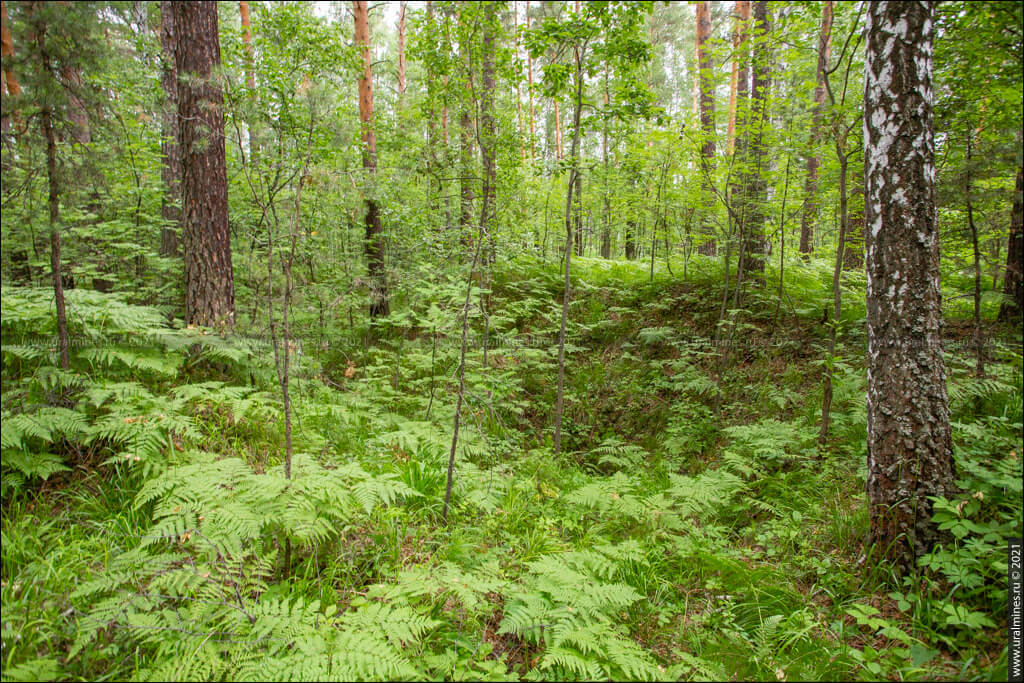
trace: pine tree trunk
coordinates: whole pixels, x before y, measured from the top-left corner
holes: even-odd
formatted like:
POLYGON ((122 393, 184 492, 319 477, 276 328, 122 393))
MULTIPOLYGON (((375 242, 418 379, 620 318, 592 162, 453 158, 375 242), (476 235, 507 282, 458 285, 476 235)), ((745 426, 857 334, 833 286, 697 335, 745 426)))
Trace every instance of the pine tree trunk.
POLYGON ((189 324, 226 328, 233 327, 235 305, 227 197, 223 96, 215 74, 220 65, 217 6, 214 1, 198 2, 173 2, 174 28, 177 33, 176 68, 179 77, 178 98, 179 143, 182 160, 182 183, 183 241, 186 299, 186 319, 189 324))
MULTIPOLYGON (((2 71, 3 87, 0 91, 4 97, 11 96, 15 97, 21 95, 21 88, 18 80, 10 65, 14 56, 13 41, 5 2, 0 2, 0 55, 6 65, 2 71)), ((7 134, 10 129, 10 119, 5 115, 0 122, 0 132, 7 134)))
POLYGON ((813 250, 813 239, 814 225, 818 217, 817 195, 818 191, 818 175, 820 164, 820 154, 818 150, 822 133, 822 123, 826 101, 825 72, 828 68, 830 57, 831 33, 833 18, 833 1, 827 0, 823 4, 821 26, 818 45, 817 84, 814 93, 814 108, 812 114, 810 141, 811 153, 808 157, 804 191, 804 202, 802 215, 799 251, 801 255, 809 255, 813 250))
POLYGON ((1019 320, 1024 312, 1024 176, 1024 168, 1018 166, 1012 208, 1003 293, 1006 298, 1000 308, 999 317, 1000 321, 1019 320))
POLYGON ((161 230, 160 254, 164 256, 178 256, 181 215, 181 187, 182 167, 180 149, 178 145, 179 132, 178 119, 178 88, 175 58, 177 35, 174 24, 174 13, 169 0, 162 0, 161 5, 160 39, 162 48, 161 61, 161 83, 165 94, 161 115, 161 147, 162 155, 161 176, 164 187, 164 192, 161 203, 161 215, 165 225, 161 230))
MULTIPOLYGON (((750 56, 750 44, 744 29, 740 43, 740 50, 734 51, 733 64, 738 73, 735 97, 734 124, 736 128, 732 152, 738 169, 733 175, 733 181, 729 189, 732 216, 739 239, 736 297, 740 294, 738 284, 745 272, 744 257, 746 253, 746 227, 749 220, 748 211, 753 174, 749 170, 749 155, 752 133, 750 124, 753 107, 749 100, 750 75, 751 71, 750 56)), ((749 7, 747 7, 745 20, 750 20, 749 7)))
POLYGON ((767 108, 771 78, 771 54, 768 42, 771 24, 766 0, 758 0, 752 4, 756 38, 754 48, 749 120, 749 161, 752 167, 746 188, 748 205, 743 235, 745 240, 743 266, 745 279, 752 272, 763 276, 765 245, 764 232, 766 216, 767 194, 767 184, 764 178, 764 167, 767 161, 765 157, 764 130, 767 120, 767 108))
POLYGON ((78 144, 87 144, 91 142, 91 133, 88 115, 84 102, 80 95, 83 85, 81 73, 79 69, 71 65, 66 64, 61 66, 60 72, 62 83, 68 94, 67 119, 71 124, 71 136, 78 144))
MULTIPOLYGON (((239 0, 239 7, 245 57, 245 76, 246 86, 249 91, 249 105, 255 107, 256 88, 255 73, 255 64, 251 34, 250 9, 247 0, 239 0)), ((260 133, 255 116, 251 116, 246 122, 248 130, 249 144, 250 164, 254 165, 259 155, 260 141, 260 133)))
POLYGON ((465 93, 461 107, 460 122, 460 238, 464 244, 470 244, 472 231, 474 191, 473 186, 474 175, 473 160, 474 146, 473 141, 474 135, 471 109, 472 77, 470 55, 468 46, 462 46, 462 60, 465 64, 466 74, 465 93))
POLYGON ((406 57, 405 53, 406 33, 406 2, 403 0, 400 4, 400 8, 398 30, 397 54, 398 70, 398 92, 400 100, 403 98, 406 91, 406 57))
MULTIPOLYGON (((17 126, 20 120, 15 103, 10 102, 8 98, 21 96, 22 89, 11 65, 14 57, 13 39, 6 7, 6 2, 0 1, 0 57, 5 65, 0 74, 0 112, 0 136, 6 137, 11 131, 12 117, 17 126)), ((24 250, 11 253, 12 265, 12 274, 16 281, 31 282, 31 268, 28 263, 28 252, 24 250), (18 267, 13 265, 16 260, 18 267)), ((6 173, 10 170, 14 155, 12 146, 12 153, 3 158, 1 170, 6 173)))
POLYGON ((710 44, 711 32, 710 6, 706 0, 696 2, 697 39, 696 44, 698 65, 695 97, 699 102, 699 114, 702 139, 701 151, 703 210, 702 209, 701 231, 706 236, 699 248, 699 253, 711 256, 716 254, 717 248, 714 236, 714 229, 709 219, 713 202, 712 192, 707 179, 714 169, 715 145, 714 117, 713 58, 710 44))
MULTIPOLYGON (((603 121, 602 134, 602 142, 603 186, 603 222, 601 238, 601 257, 608 260, 611 256, 610 196, 609 185, 608 140, 608 121, 606 116, 603 121)), ((606 63, 604 70, 604 107, 608 107, 610 101, 609 90, 609 70, 606 63)))
MULTIPOLYGON (((484 28, 482 39, 481 87, 481 157, 483 169, 484 183, 482 190, 482 223, 484 234, 488 234, 496 216, 496 177, 495 148, 497 140, 494 103, 495 77, 496 24, 499 20, 493 2, 485 5, 484 28)), ((493 252, 494 236, 490 235, 490 252, 486 252, 485 262, 493 262, 494 258, 493 252)))
POLYGON ((239 6, 240 18, 243 35, 243 42, 246 60, 245 67, 245 73, 246 85, 251 89, 255 89, 255 77, 253 56, 251 38, 251 28, 249 3, 245 0, 239 0, 239 6))
POLYGON ((744 68, 743 78, 746 79, 745 65, 747 60, 740 55, 747 49, 746 42, 751 9, 749 0, 736 0, 734 9, 733 53, 730 87, 729 110, 727 137, 727 153, 732 154, 734 150, 737 103, 737 94, 742 64, 744 68))
POLYGON ((371 319, 388 316, 390 310, 384 263, 384 246, 383 229, 376 197, 376 141, 373 120, 373 85, 372 81, 368 8, 367 0, 354 0, 353 5, 355 44, 360 48, 364 69, 358 80, 359 106, 363 145, 362 160, 371 188, 366 200, 365 229, 365 246, 371 291, 371 301, 369 311, 371 319))
POLYGON ((66 308, 62 275, 60 221, 59 207, 60 183, 57 166, 56 136, 53 127, 51 110, 47 106, 42 113, 42 123, 47 144, 48 211, 49 210, 52 285, 54 289, 60 362, 61 368, 67 371, 70 367, 69 352, 69 339, 66 316, 66 308))
POLYGON ((904 573, 915 570, 917 560, 943 538, 932 519, 932 496, 953 496, 956 490, 944 361, 942 353, 938 231, 936 223, 932 77, 934 3, 869 3, 867 12, 864 123, 865 140, 866 240, 868 351, 867 437, 868 445, 868 491, 872 543, 904 573))

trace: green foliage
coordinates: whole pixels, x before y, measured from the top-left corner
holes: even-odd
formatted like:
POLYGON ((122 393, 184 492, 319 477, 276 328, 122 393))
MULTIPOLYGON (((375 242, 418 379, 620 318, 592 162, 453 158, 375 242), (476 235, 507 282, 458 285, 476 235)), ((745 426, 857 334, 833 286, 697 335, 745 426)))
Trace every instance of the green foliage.
MULTIPOLYGON (((948 680, 1005 678, 1005 541, 1021 534, 1022 367, 1019 331, 996 325, 1014 173, 1019 161, 1019 9, 1003 3, 942 3, 936 13, 936 142, 947 372, 959 491, 933 501, 934 521, 949 535, 902 581, 866 545, 865 273, 856 266, 843 269, 836 351, 828 357, 839 179, 829 126, 815 138, 810 133, 822 4, 770 5, 774 29, 753 42, 774 51, 764 144, 765 271, 735 290, 739 240, 723 202, 755 169, 742 155, 727 153, 725 106, 717 106, 708 140, 690 104, 696 27, 686 3, 532 3, 528 29, 522 3, 406 5, 407 89, 396 88, 394 5, 370 13, 377 172, 364 170, 355 86, 364 69, 348 14, 307 4, 253 2, 248 43, 233 4, 219 5, 221 64, 214 80, 223 93, 237 327, 228 337, 182 325, 183 259, 159 253, 173 199, 162 181, 164 101, 156 3, 7 4, 16 54, 3 60, 26 88, 20 97, 4 96, 0 446, 2 450, 2 676, 4 680, 948 680), (456 399, 462 312, 484 175, 475 135, 490 114, 495 119, 496 215, 488 217, 468 313, 466 383, 447 524, 441 521, 456 399), (567 168, 582 171, 582 224, 572 264, 561 456, 551 454, 567 168), (367 199, 375 200, 384 231, 391 316, 367 321, 368 280, 363 264, 367 199), (47 235, 53 226, 62 238, 71 368, 59 369, 47 235), (985 376, 976 376, 972 349, 974 253, 966 227, 965 182, 968 171, 979 237, 985 376), (795 253, 806 201, 803 165, 814 153, 821 159, 812 255, 795 253), (51 226, 40 109, 51 104, 57 126, 58 225, 51 226), (287 347, 292 458, 286 475, 284 403, 269 325, 272 306, 278 358, 287 347), (582 84, 578 159, 558 158, 555 114, 567 140, 577 84, 582 84), (832 429, 824 449, 817 442, 823 369, 833 375, 832 429), (483 106, 484 34, 496 35, 494 111, 483 106), (81 143, 72 113, 90 123, 91 142, 81 143), (701 164, 702 146, 714 141, 715 163, 701 164), (533 90, 519 48, 533 55, 533 90)), ((729 7, 712 2, 712 64, 734 61, 729 7)), ((860 49, 842 52, 851 74, 841 116, 859 121, 860 49)), ((834 7, 833 62, 847 34, 856 46, 858 4, 834 7)), ((724 94, 728 69, 714 68, 709 85, 724 94)), ((742 100, 737 134, 751 134, 742 100)), ((850 196, 855 227, 863 197, 850 196)), ((860 148, 855 125, 846 149, 860 148)))
POLYGON ((742 425, 726 428, 725 433, 733 439, 733 446, 739 454, 748 456, 764 464, 768 464, 778 467, 797 460, 810 458, 814 452, 811 444, 815 436, 811 429, 802 425, 781 422, 772 418, 749 425, 742 425))
POLYGON ((660 678, 660 671, 649 655, 623 635, 615 625, 615 614, 633 604, 642 597, 630 586, 611 582, 617 571, 615 563, 616 547, 599 552, 578 552, 542 558, 529 564, 521 586, 511 591, 506 600, 505 615, 499 628, 499 633, 512 633, 531 642, 545 645, 545 653, 539 665, 540 670, 550 669, 559 678, 584 679, 607 678, 648 680, 660 678))
POLYGON ((201 437, 194 416, 201 411, 225 410, 232 421, 267 420, 277 413, 250 387, 232 387, 220 381, 180 385, 161 395, 154 391, 180 376, 187 362, 202 360, 233 363, 236 373, 246 372, 252 365, 247 347, 220 339, 199 330, 170 328, 155 309, 127 304, 120 296, 74 289, 68 292, 69 332, 73 337, 70 371, 53 368, 51 295, 46 290, 5 287, 2 298, 4 378, 2 443, 3 453, 3 492, 5 496, 34 479, 48 479, 53 473, 71 470, 70 464, 99 463, 133 467, 145 475, 163 470, 184 443, 197 443, 201 437))

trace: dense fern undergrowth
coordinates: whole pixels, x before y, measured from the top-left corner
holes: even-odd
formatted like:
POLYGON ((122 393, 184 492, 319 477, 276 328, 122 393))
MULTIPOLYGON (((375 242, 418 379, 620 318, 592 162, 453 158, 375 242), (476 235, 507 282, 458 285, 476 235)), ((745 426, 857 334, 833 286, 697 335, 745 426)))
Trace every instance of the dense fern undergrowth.
POLYGON ((408 293, 371 344, 364 330, 319 328, 296 306, 299 335, 292 393, 296 452, 290 481, 284 477, 282 407, 267 341, 243 335, 230 339, 169 323, 161 311, 132 304, 126 295, 69 290, 72 364, 67 372, 56 365, 51 292, 3 287, 2 542, 2 659, 4 680, 450 679, 454 680, 1005 679, 1006 538, 1021 535, 1021 332, 991 326, 986 378, 972 376, 973 360, 955 336, 961 310, 947 310, 949 386, 961 496, 935 504, 951 541, 923 559, 916 575, 897 581, 866 547, 863 282, 850 281, 838 353, 831 439, 817 447, 826 328, 820 323, 832 267, 822 261, 790 267, 776 318, 776 281, 747 294, 745 307, 726 318, 727 364, 710 344, 721 298, 722 275, 709 260, 694 257, 685 280, 633 264, 580 260, 570 316, 564 449, 556 459, 550 445, 560 284, 557 264, 507 263, 491 277, 487 319, 473 307, 466 396, 449 521, 441 519, 459 357, 458 330, 464 283, 438 272, 408 293))

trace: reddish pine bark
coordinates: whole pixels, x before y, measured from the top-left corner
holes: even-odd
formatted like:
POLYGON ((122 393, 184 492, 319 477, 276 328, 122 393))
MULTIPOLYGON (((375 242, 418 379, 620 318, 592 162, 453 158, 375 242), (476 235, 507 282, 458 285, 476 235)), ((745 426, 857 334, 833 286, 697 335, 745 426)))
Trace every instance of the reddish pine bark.
MULTIPOLYGON (((14 56, 13 40, 10 28, 5 2, 0 2, 0 55, 6 63, 14 56)), ((0 92, 4 97, 11 96, 17 96, 21 94, 21 88, 18 80, 12 69, 8 66, 2 70, 3 83, 0 92)), ((10 130, 10 119, 5 116, 0 123, 0 128, 5 134, 10 130)))
POLYGON ((247 0, 240 0, 239 6, 241 26, 243 30, 243 43, 246 56, 245 75, 247 86, 251 89, 255 89, 255 78, 251 37, 250 9, 247 0))
MULTIPOLYGON (((358 81, 359 105, 363 146, 363 166, 373 182, 377 167, 376 152, 376 141, 373 122, 373 95, 368 14, 368 3, 364 0, 355 0, 353 4, 355 43, 360 49, 364 70, 358 81)), ((371 292, 370 318, 386 317, 389 313, 389 304, 384 263, 384 247, 383 230, 377 200, 370 195, 366 199, 365 230, 365 243, 371 292)))

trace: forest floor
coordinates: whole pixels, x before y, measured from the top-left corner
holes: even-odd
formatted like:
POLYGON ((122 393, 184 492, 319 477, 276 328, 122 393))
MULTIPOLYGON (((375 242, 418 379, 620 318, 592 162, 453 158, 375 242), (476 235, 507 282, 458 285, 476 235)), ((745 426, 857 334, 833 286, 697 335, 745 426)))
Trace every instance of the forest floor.
POLYGON ((466 394, 449 519, 441 518, 456 392, 463 283, 453 279, 399 289, 395 314, 372 346, 342 327, 305 338, 293 385, 295 456, 291 482, 282 477, 283 429, 271 358, 229 342, 158 331, 160 316, 110 295, 72 291, 68 313, 85 339, 69 374, 13 336, 47 326, 46 292, 4 288, 4 449, 2 595, 3 679, 339 678, 785 680, 1006 678, 1005 538, 1021 534, 1021 331, 997 325, 986 301, 988 376, 976 378, 964 303, 953 298, 947 312, 947 371, 962 497, 935 505, 951 541, 924 560, 918 575, 900 581, 864 546, 867 537, 863 275, 850 275, 834 368, 832 424, 827 444, 818 446, 830 287, 828 263, 787 266, 785 293, 778 299, 777 276, 723 306, 720 269, 699 257, 649 278, 645 264, 578 259, 568 333, 563 449, 551 449, 561 278, 555 263, 508 266, 494 273, 486 305, 489 348, 484 362, 484 318, 476 308, 467 356, 466 394), (717 325, 727 353, 724 361, 712 343, 717 325), (208 359, 197 363, 188 350, 199 341, 208 359), (122 343, 128 333, 147 339, 150 347, 122 343))

